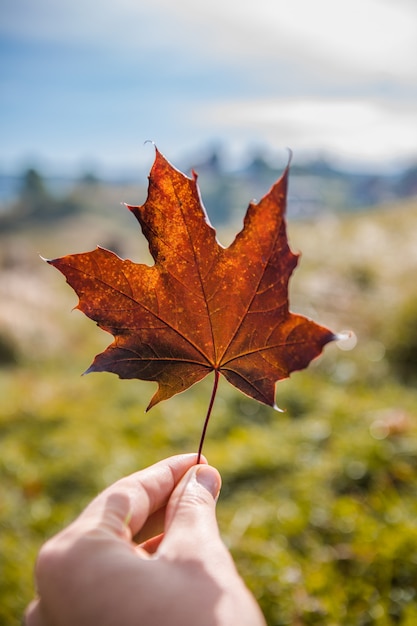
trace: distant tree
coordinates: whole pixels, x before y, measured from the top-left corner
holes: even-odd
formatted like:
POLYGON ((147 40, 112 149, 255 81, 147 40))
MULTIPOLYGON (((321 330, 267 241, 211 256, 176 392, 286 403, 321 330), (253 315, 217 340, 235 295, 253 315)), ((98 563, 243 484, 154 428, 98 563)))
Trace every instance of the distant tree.
POLYGON ((93 173, 91 172, 87 172, 81 176, 80 181, 81 186, 92 187, 96 187, 100 182, 99 178, 93 173))
POLYGON ((23 174, 21 187, 18 200, 15 209, 15 214, 21 218, 39 218, 50 215, 53 209, 54 201, 47 189, 43 178, 39 172, 34 168, 30 168, 23 174))
POLYGON ((46 196, 47 194, 46 189, 43 178, 40 174, 36 169, 30 168, 24 174, 22 180, 22 187, 21 191, 22 195, 30 195, 34 194, 38 196, 46 196))
POLYGON ((41 222, 64 217, 79 211, 83 208, 74 200, 70 194, 62 198, 57 198, 50 193, 43 177, 36 169, 30 168, 23 173, 21 180, 21 186, 17 200, 8 213, 0 217, 0 230, 8 230, 18 228, 29 223, 41 222))

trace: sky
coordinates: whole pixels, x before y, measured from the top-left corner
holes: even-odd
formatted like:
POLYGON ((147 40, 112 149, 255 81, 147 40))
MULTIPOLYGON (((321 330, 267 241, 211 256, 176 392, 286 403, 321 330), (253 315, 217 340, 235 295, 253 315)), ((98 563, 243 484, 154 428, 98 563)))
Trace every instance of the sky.
POLYGON ((100 0, 0 0, 0 172, 10 172, 31 165, 60 173, 91 170, 101 173, 132 171, 152 162, 153 152, 145 142, 151 139, 172 162, 221 145, 232 165, 251 152, 262 150, 272 158, 285 161, 288 146, 298 160, 318 155, 342 164, 378 169, 417 161, 417 0, 299 0, 120 0, 106 3, 100 0))

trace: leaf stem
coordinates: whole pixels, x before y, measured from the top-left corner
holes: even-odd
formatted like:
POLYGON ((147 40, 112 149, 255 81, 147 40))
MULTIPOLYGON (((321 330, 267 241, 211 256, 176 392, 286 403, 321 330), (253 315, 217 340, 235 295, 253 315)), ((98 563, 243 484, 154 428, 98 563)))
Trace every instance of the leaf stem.
POLYGON ((205 438, 206 433, 208 424, 211 414, 213 406, 217 391, 219 380, 220 374, 219 370, 215 369, 214 372, 214 382, 211 397, 203 427, 199 445, 198 454, 196 464, 200 463, 203 445, 205 438))

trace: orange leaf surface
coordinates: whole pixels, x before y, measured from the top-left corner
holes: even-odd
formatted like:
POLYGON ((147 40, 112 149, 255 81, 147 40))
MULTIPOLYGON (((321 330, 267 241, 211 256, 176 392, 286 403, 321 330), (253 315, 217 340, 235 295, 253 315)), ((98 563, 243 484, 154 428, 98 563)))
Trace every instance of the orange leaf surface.
POLYGON ((155 265, 136 264, 102 248, 86 253, 71 255, 47 261, 62 272, 79 297, 78 308, 114 337, 114 342, 103 352, 96 356, 88 372, 106 371, 116 373, 119 377, 156 381, 158 388, 148 407, 183 391, 213 371, 220 373, 243 393, 267 405, 275 406, 275 383, 295 370, 303 369, 320 354, 324 345, 336 338, 332 332, 308 319, 289 312, 288 281, 299 259, 290 249, 287 241, 285 215, 288 169, 259 203, 250 203, 242 230, 228 248, 221 246, 201 204, 196 175, 190 178, 175 169, 158 151, 149 178, 148 196, 144 205, 127 207, 137 219, 148 242, 155 265))

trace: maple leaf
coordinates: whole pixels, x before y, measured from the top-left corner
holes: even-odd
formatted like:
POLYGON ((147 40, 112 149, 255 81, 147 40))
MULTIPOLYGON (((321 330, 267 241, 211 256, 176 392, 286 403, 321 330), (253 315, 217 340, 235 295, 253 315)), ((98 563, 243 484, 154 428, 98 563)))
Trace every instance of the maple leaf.
POLYGON ((267 405, 275 406, 275 383, 295 370, 303 369, 321 353, 324 345, 337 338, 331 331, 302 316, 289 312, 288 283, 299 257, 289 249, 286 232, 285 213, 289 167, 259 203, 249 203, 243 228, 229 247, 224 248, 218 242, 201 203, 196 173, 190 178, 174 168, 158 150, 150 174, 147 200, 142 206, 127 206, 137 219, 148 242, 154 265, 136 264, 100 247, 90 252, 71 255, 47 261, 62 272, 79 297, 78 308, 114 337, 114 342, 95 358, 87 372, 108 371, 126 379, 133 378, 158 382, 158 388, 147 409, 186 389, 214 370, 216 388, 220 372, 233 385, 245 394, 267 405))

